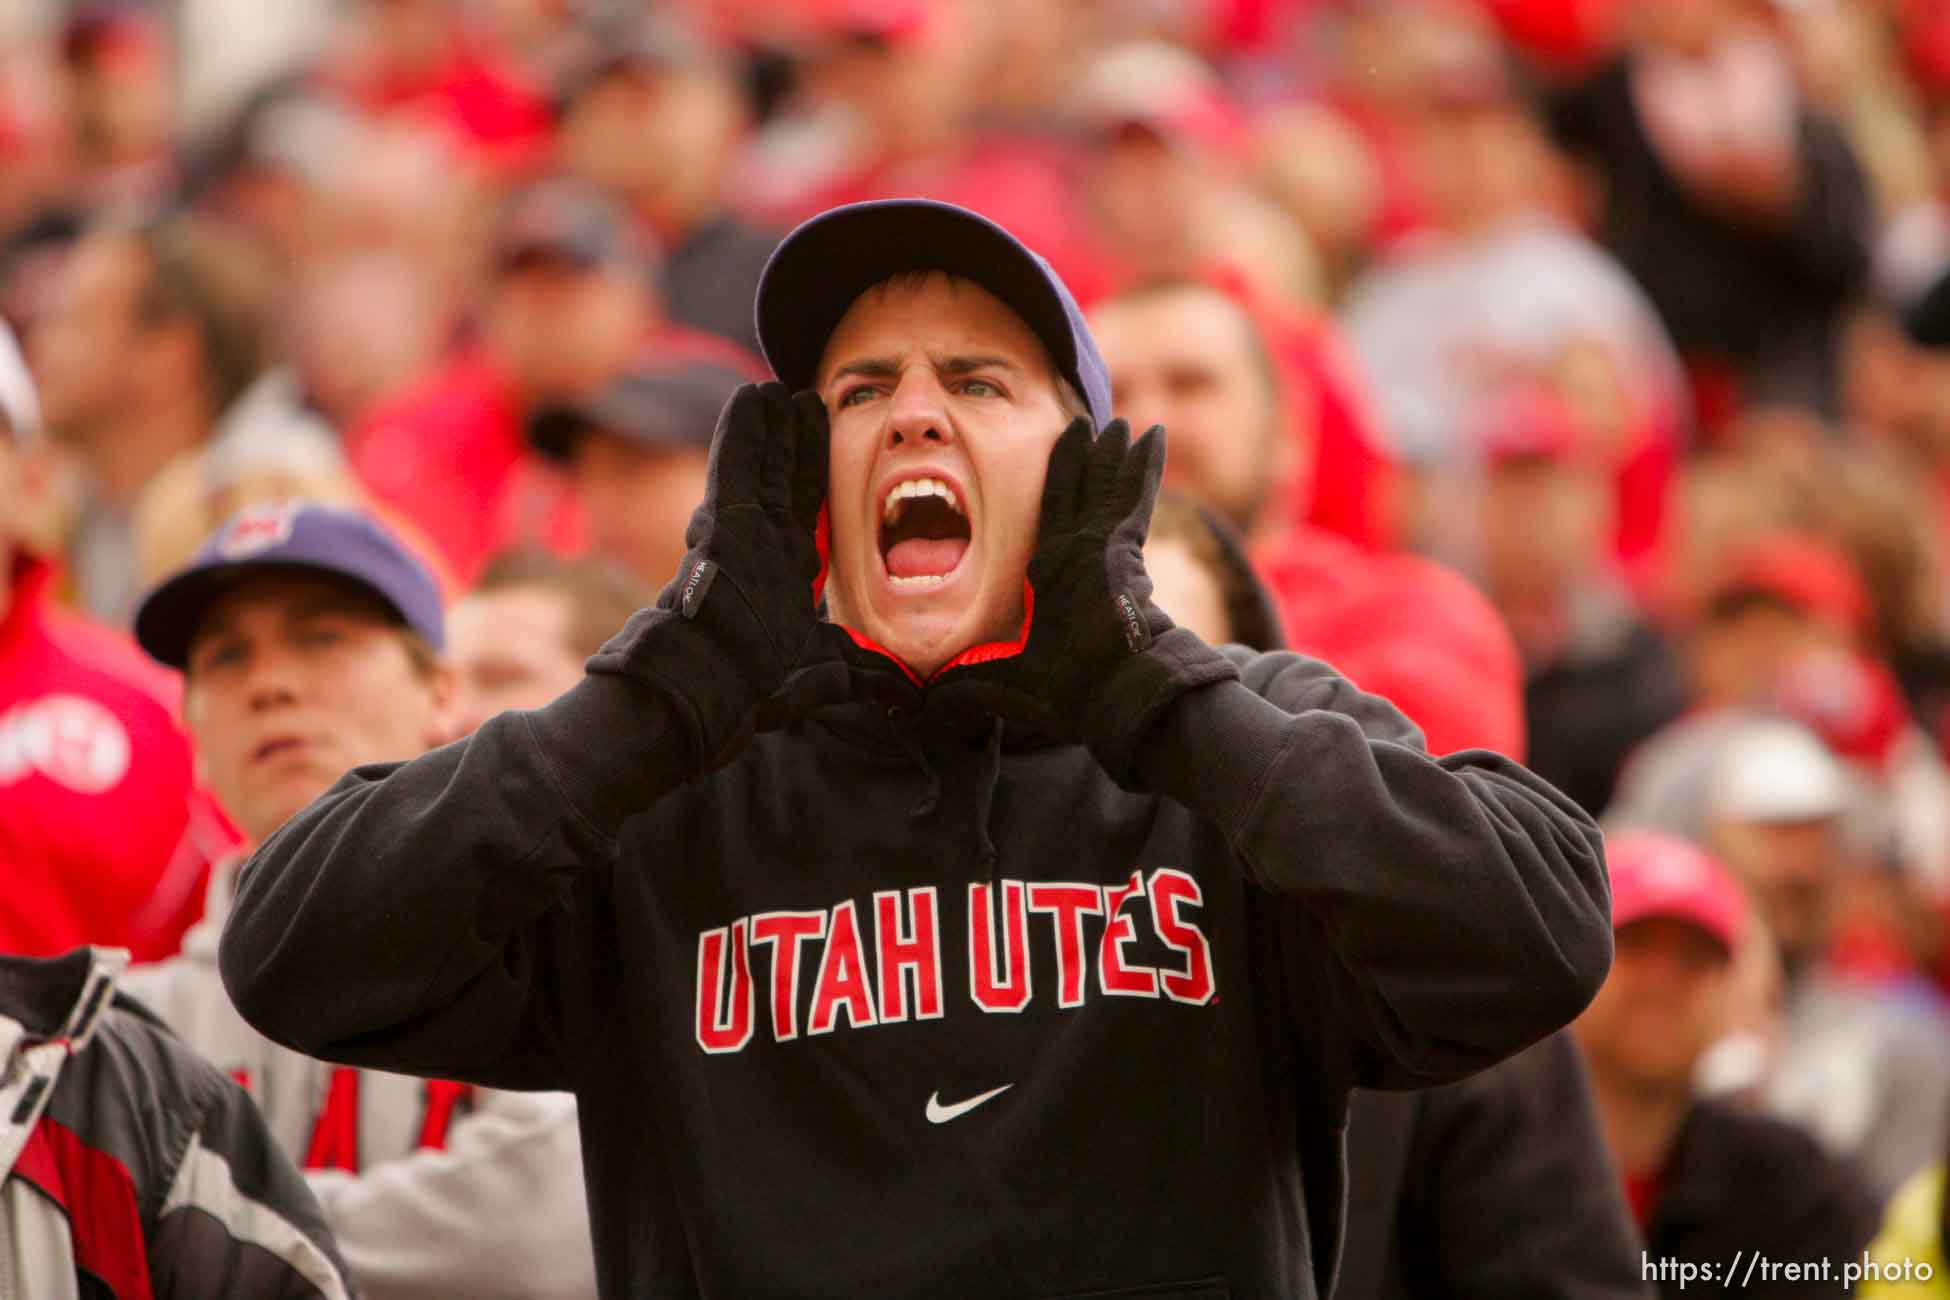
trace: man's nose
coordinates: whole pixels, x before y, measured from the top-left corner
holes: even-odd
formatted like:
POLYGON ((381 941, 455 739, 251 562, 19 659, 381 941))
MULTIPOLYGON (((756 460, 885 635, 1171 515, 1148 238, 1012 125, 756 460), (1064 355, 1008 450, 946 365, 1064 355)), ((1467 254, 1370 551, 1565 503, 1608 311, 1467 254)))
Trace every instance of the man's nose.
POLYGON ((929 366, 913 366, 902 374, 891 396, 889 404, 886 438, 890 447, 906 444, 947 443, 953 439, 946 392, 939 379, 929 366))
POLYGON ((253 711, 290 704, 298 698, 298 684, 294 657, 281 647, 259 647, 253 652, 247 667, 244 686, 246 701, 253 711))

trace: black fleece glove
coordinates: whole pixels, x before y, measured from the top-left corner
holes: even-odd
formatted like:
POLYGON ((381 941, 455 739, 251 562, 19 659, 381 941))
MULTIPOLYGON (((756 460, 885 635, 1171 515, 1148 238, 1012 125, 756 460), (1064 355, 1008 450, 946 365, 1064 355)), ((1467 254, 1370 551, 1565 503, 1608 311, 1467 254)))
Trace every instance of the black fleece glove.
POLYGON ((1152 585, 1141 560, 1165 458, 1165 430, 1156 426, 1132 444, 1127 423, 1116 419, 1093 439, 1088 419, 1072 422, 1053 449, 1043 495, 1038 546, 1028 570, 1033 606, 1028 642, 1017 655, 950 669, 934 689, 945 699, 984 706, 998 715, 1037 725, 1060 739, 1084 743, 1114 780, 1128 788, 1134 780, 1135 752, 1144 733, 1180 695, 1197 687, 1238 677, 1231 663, 1188 631, 1178 628, 1150 599, 1152 585))
POLYGON ((723 409, 711 448, 706 496, 689 523, 685 538, 690 550, 653 607, 641 611, 589 662, 590 671, 621 674, 653 685, 679 708, 703 767, 716 767, 732 757, 753 732, 780 726, 825 702, 846 698, 849 688, 842 631, 819 620, 814 589, 824 563, 815 540, 818 519, 827 491, 829 425, 817 393, 790 394, 781 383, 741 386, 723 409))

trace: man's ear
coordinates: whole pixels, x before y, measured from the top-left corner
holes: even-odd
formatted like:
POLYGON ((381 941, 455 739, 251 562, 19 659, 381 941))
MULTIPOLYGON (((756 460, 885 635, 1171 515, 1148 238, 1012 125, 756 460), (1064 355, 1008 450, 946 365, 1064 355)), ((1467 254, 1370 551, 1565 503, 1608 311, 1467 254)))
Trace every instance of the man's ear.
POLYGON ((197 722, 200 697, 186 675, 179 704, 179 712, 191 742, 192 774, 194 784, 201 789, 210 789, 208 768, 197 722))
POLYGON ((425 747, 431 749, 444 745, 467 734, 461 729, 458 695, 458 680, 452 668, 442 660, 426 670, 425 681, 431 697, 432 708, 429 714, 425 747))
POLYGON ((71 450, 42 436, 19 448, 15 457, 13 518, 0 522, 10 540, 42 554, 58 555, 82 500, 82 471, 71 450))

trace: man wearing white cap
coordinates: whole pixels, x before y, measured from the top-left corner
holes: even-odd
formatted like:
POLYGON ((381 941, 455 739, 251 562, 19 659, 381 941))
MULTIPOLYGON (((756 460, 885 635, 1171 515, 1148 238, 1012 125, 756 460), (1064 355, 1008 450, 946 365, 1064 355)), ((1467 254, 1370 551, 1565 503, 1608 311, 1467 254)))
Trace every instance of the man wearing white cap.
POLYGON ((1950 1118, 1950 1038, 1936 1006, 1895 986, 1872 985, 1825 968, 1822 958, 1831 938, 1838 890, 1851 868, 1849 822, 1855 799, 1845 770, 1810 731, 1785 721, 1759 719, 1731 738, 1708 786, 1707 844, 1743 885, 1778 943, 1788 977, 1783 1048, 1765 1092, 1770 1109, 1814 1133, 1831 1152, 1853 1158, 1872 1194, 1881 1200, 1943 1148, 1946 1118, 1950 1118))

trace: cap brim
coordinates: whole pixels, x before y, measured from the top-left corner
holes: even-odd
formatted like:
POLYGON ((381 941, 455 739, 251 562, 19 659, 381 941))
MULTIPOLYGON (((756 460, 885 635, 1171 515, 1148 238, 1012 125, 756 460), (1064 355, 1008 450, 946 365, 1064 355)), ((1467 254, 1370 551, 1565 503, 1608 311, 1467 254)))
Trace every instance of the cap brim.
POLYGON ((1059 374, 1076 377, 1080 366, 1069 314, 1046 264, 1001 227, 967 210, 926 199, 872 201, 834 209, 799 226, 774 252, 761 276, 756 305, 756 323, 762 351, 780 380, 793 390, 815 387, 825 345, 848 310, 864 290, 902 273, 939 271, 979 284, 1015 312, 1048 347, 1059 374))
POLYGON ((545 407, 532 416, 527 429, 530 445, 542 456, 558 465, 569 463, 579 442, 590 432, 601 430, 641 448, 657 450, 708 449, 712 430, 704 429, 702 438, 664 431, 683 427, 687 417, 674 404, 651 402, 639 397, 612 404, 599 397, 582 406, 545 407))
POLYGON ((329 577, 370 593, 406 627, 408 620, 395 601, 370 582, 333 567, 295 562, 288 558, 274 557, 261 560, 245 559, 225 564, 186 570, 156 587, 142 600, 134 619, 134 635, 141 648, 156 660, 179 671, 186 670, 189 646, 211 603, 253 577, 281 571, 329 577))
POLYGON ((1909 339, 1918 346, 1929 349, 1943 349, 1950 346, 1950 272, 1937 279, 1903 315, 1902 326, 1909 339))
POLYGON ((1687 901, 1659 898, 1636 906, 1630 905, 1620 908, 1614 899, 1613 927, 1615 932, 1640 921, 1663 919, 1679 922, 1704 934, 1731 957, 1735 950, 1735 938, 1729 931, 1729 922, 1708 906, 1687 901))

